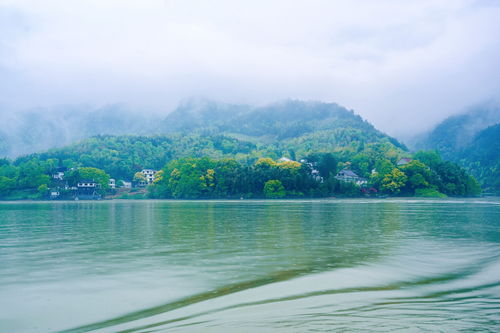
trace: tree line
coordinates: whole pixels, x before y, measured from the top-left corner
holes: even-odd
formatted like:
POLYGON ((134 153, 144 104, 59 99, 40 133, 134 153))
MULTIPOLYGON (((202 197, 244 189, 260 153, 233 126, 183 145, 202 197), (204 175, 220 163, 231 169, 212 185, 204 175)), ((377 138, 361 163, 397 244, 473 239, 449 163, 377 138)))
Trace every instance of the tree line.
POLYGON ((6 159, 0 159, 0 199, 29 199, 46 198, 50 190, 62 186, 50 176, 61 166, 68 167, 65 177, 66 184, 73 187, 80 179, 93 179, 101 184, 101 191, 106 194, 109 178, 116 178, 118 185, 121 180, 132 180, 135 174, 143 168, 154 168, 163 162, 163 166, 156 176, 154 183, 147 187, 147 196, 154 198, 194 199, 223 198, 286 198, 377 195, 406 196, 474 196, 480 194, 479 184, 465 170, 453 162, 443 161, 436 151, 423 151, 411 155, 396 148, 390 143, 363 144, 358 142, 350 149, 344 149, 331 152, 318 152, 298 157, 294 150, 280 151, 289 159, 278 159, 279 150, 267 158, 264 150, 250 152, 251 146, 246 146, 237 140, 221 136, 201 141, 201 147, 210 147, 209 152, 225 151, 229 154, 202 156, 203 149, 190 156, 172 159, 174 146, 172 142, 160 141, 154 145, 153 139, 126 137, 118 139, 111 137, 111 144, 99 151, 100 137, 86 142, 93 146, 89 154, 81 154, 68 148, 58 150, 54 153, 47 153, 22 157, 13 161, 6 159), (367 182, 360 185, 340 180, 335 177, 340 170, 352 170, 367 182), (136 148, 127 152, 113 148, 125 143, 136 148), (410 157, 411 161, 403 165, 397 165, 401 157, 410 157), (146 151, 145 157, 137 153, 146 151))
POLYGON ((276 161, 269 158, 261 158, 249 166, 242 165, 233 159, 185 158, 170 162, 159 172, 154 182, 149 188, 149 195, 154 198, 197 199, 222 198, 291 198, 341 196, 355 197, 365 195, 382 194, 408 196, 474 196, 480 194, 479 184, 460 167, 452 162, 442 161, 437 152, 418 152, 411 161, 405 165, 397 166, 395 161, 381 159, 374 161, 360 159, 353 162, 343 161, 334 153, 320 153, 312 154, 302 159, 302 163, 294 161, 276 161), (362 170, 368 166, 374 166, 366 180, 366 184, 359 185, 354 182, 346 182, 335 177, 340 169, 349 168, 362 174, 362 170))

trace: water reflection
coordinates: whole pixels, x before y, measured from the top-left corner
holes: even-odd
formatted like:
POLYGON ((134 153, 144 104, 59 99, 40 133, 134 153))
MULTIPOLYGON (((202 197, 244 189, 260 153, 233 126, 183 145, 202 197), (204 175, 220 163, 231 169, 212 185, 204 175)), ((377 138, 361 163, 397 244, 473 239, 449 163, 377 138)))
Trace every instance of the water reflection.
POLYGON ((62 202, 0 204, 0 329, 7 331, 52 331, 76 327, 71 331, 148 331, 173 329, 191 331, 286 331, 346 329, 355 331, 379 329, 383 331, 413 328, 432 329, 440 321, 452 330, 486 327, 493 330, 500 321, 494 310, 500 305, 499 227, 500 207, 497 201, 486 202, 338 200, 324 201, 167 202, 163 201, 62 202), (471 311, 480 312, 480 318, 470 315, 471 311))

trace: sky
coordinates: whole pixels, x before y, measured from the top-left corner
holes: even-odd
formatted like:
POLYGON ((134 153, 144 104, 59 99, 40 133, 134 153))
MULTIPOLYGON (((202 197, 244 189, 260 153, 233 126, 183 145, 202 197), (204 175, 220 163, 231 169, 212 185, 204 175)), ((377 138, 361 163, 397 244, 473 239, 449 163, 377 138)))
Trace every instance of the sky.
POLYGON ((32 0, 0 0, 0 109, 8 113, 37 107, 48 109, 64 105, 91 105, 97 107, 116 103, 143 112, 168 113, 181 101, 190 97, 203 97, 226 102, 262 105, 286 98, 335 102, 355 111, 380 129, 398 137, 423 131, 448 116, 485 101, 500 101, 500 1, 494 0, 364 0, 343 1, 327 0, 259 0, 245 1, 223 0, 32 0))

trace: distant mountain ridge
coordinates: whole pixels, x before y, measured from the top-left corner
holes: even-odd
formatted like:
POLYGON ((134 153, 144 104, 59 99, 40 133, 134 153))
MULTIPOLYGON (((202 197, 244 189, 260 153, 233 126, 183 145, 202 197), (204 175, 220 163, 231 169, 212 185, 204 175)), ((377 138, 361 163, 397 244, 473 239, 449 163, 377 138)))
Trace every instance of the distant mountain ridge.
POLYGON ((168 133, 177 132, 213 134, 220 134, 257 143, 267 144, 296 145, 304 141, 315 140, 317 150, 323 151, 337 147, 344 147, 350 145, 353 141, 361 144, 377 142, 381 140, 387 140, 397 147, 406 151, 406 147, 397 140, 379 131, 372 125, 353 112, 337 104, 312 101, 285 100, 262 107, 254 107, 243 105, 232 105, 197 100, 194 107, 190 106, 191 101, 169 114, 164 121, 164 130, 168 133), (180 118, 186 126, 178 126, 180 118))
POLYGON ((448 158, 453 159, 458 151, 464 149, 473 141, 475 136, 481 131, 490 126, 500 123, 500 106, 493 104, 486 104, 472 108, 464 113, 449 117, 440 123, 419 142, 417 143, 416 148, 425 149, 436 149, 442 154, 444 158, 448 158))
POLYGON ((465 168, 480 181, 485 191, 500 194, 500 106, 492 104, 485 105, 476 107, 463 114, 455 116, 449 117, 439 124, 420 142, 416 146, 416 148, 437 150, 444 158, 458 163, 465 168))
POLYGON ((144 115, 115 105, 96 109, 90 109, 86 107, 67 107, 48 110, 33 110, 15 113, 1 113, 3 120, 0 124, 0 157, 15 157, 26 154, 43 151, 51 148, 64 146, 89 137, 102 134, 113 134, 117 135, 126 134, 146 134, 155 133, 158 122, 154 116, 144 115))
POLYGON ((352 111, 333 103, 311 102, 288 100, 260 107, 222 103, 203 99, 190 99, 182 103, 175 110, 163 117, 159 115, 144 115, 114 106, 86 112, 80 108, 63 109, 45 113, 41 112, 29 112, 18 115, 0 127, 0 156, 12 157, 67 145, 79 140, 98 135, 172 135, 176 134, 189 135, 222 135, 259 144, 268 144, 287 145, 313 139, 317 141, 318 150, 349 146, 353 140, 364 144, 385 140, 402 149, 407 149, 395 139, 379 131, 352 111))

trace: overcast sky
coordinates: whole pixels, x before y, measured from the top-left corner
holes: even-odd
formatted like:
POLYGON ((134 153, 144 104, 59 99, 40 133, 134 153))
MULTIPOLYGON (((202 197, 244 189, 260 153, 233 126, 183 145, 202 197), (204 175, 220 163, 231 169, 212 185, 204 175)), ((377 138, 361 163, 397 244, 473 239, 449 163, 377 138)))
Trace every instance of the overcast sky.
POLYGON ((500 0, 421 0, 409 1, 387 0, 346 1, 318 0, 253 0, 249 1, 221 0, 42 0, 0 0, 0 108, 7 110, 74 104, 102 105, 120 103, 135 109, 167 113, 181 100, 191 96, 202 96, 227 102, 262 104, 286 98, 333 101, 353 109, 381 129, 395 135, 417 132, 468 106, 500 97, 500 0))

